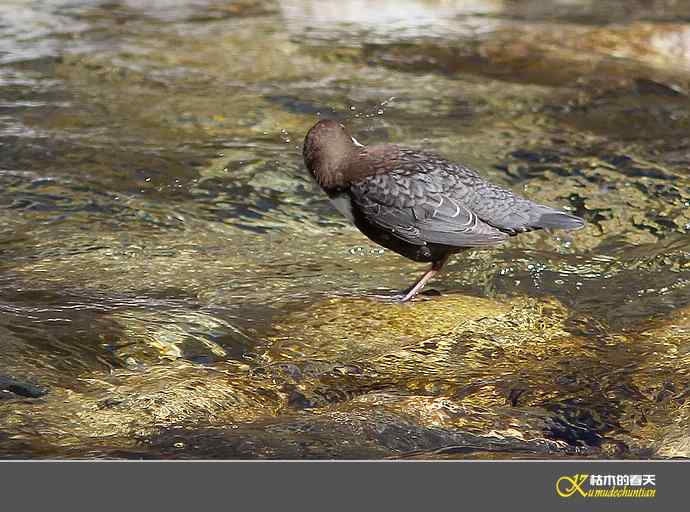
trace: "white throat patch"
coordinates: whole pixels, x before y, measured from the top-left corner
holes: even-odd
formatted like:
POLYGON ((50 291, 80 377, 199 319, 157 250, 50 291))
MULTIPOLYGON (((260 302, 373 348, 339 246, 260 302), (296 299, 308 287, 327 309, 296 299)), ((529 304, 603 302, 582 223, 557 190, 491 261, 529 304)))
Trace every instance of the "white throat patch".
POLYGON ((334 207, 352 223, 354 224, 354 216, 353 214, 351 200, 348 194, 344 192, 342 192, 329 198, 334 207))

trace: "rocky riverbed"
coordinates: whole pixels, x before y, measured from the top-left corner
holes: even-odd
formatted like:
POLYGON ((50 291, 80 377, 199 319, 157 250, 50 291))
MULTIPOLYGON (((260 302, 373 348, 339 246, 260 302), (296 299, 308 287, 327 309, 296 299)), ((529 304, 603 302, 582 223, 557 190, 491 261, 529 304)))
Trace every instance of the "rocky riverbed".
POLYGON ((0 458, 686 458, 690 450, 690 2, 665 0, 540 2, 527 0, 421 1, 200 0, 170 1, 28 0, 0 5, 0 458), (573 233, 528 233, 499 248, 460 255, 416 302, 402 305, 375 298, 407 287, 425 268, 374 246, 335 212, 302 167, 301 142, 306 130, 322 115, 339 116, 363 143, 394 142, 428 149, 477 168, 488 178, 538 201, 564 207, 588 220, 587 228, 573 233))

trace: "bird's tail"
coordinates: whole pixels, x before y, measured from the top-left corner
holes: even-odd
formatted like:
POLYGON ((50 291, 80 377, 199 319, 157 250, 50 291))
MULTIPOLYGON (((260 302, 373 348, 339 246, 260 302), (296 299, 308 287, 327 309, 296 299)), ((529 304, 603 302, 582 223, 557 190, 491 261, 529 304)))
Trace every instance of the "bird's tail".
POLYGON ((533 226, 546 229, 576 230, 583 228, 586 222, 581 218, 553 208, 542 206, 543 211, 537 219, 533 226))

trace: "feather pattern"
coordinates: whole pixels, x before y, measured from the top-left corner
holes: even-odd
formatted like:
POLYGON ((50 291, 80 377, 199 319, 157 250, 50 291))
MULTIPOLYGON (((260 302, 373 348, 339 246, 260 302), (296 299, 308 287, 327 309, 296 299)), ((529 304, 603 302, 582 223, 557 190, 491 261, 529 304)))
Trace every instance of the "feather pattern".
POLYGON ((416 180, 403 173, 395 171, 370 177, 351 186, 350 191, 354 203, 363 217, 369 222, 389 231, 395 236, 409 243, 420 245, 431 243, 460 247, 478 247, 498 244, 508 238, 505 234, 481 221, 476 214, 432 180, 416 180))
POLYGON ((334 121, 320 121, 310 131, 305 139, 304 156, 307 167, 316 180, 332 199, 338 198, 338 207, 349 206, 347 211, 356 226, 370 239, 415 261, 444 261, 448 254, 465 248, 494 246, 519 233, 542 228, 579 229, 585 224, 583 220, 566 212, 536 203, 483 179, 476 171, 428 152, 400 147, 396 145, 364 146, 351 137, 343 126, 334 121))

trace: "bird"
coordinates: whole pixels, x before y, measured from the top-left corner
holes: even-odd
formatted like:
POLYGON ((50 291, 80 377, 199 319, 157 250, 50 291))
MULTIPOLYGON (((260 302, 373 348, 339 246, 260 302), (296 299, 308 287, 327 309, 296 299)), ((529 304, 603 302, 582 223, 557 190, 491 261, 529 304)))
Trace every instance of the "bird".
POLYGON ((400 302, 411 301, 435 274, 441 271, 451 255, 467 249, 478 249, 496 246, 521 233, 541 229, 578 230, 586 225, 583 219, 561 210, 533 202, 486 180, 476 171, 464 165, 452 162, 432 152, 403 147, 396 144, 365 146, 354 138, 344 124, 334 119, 321 119, 307 132, 303 146, 303 155, 306 168, 330 200, 334 207, 368 238, 379 245, 413 261, 431 263, 429 270, 412 286, 399 295, 400 302))

